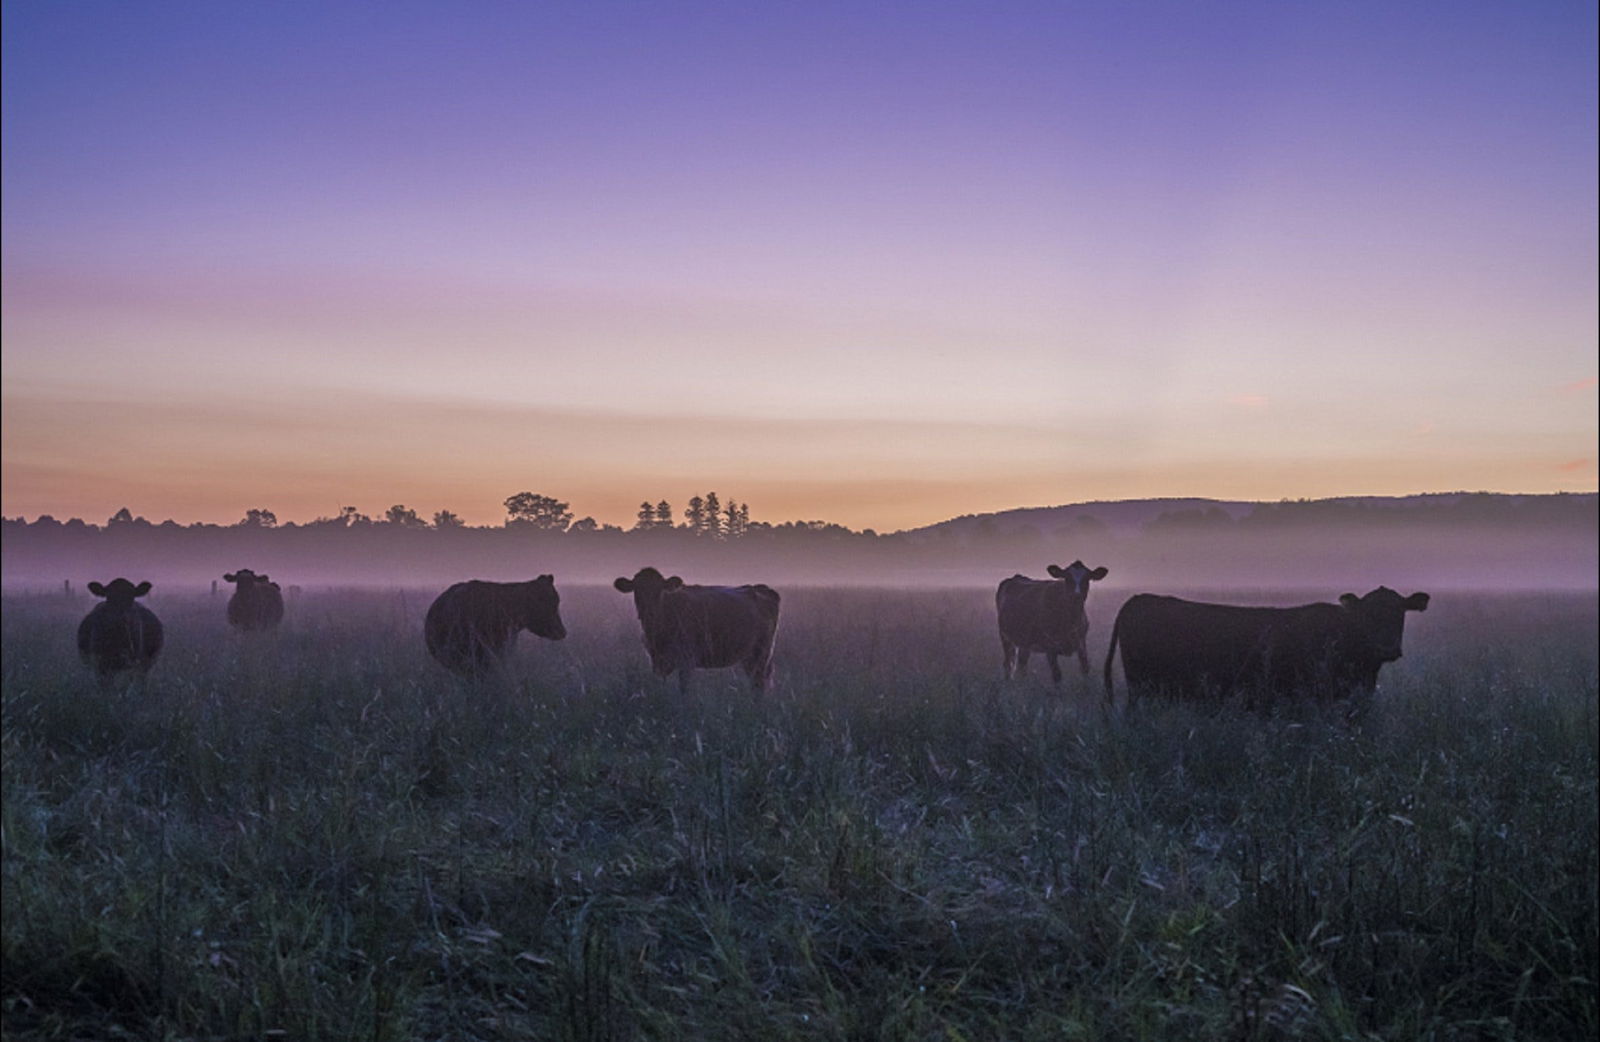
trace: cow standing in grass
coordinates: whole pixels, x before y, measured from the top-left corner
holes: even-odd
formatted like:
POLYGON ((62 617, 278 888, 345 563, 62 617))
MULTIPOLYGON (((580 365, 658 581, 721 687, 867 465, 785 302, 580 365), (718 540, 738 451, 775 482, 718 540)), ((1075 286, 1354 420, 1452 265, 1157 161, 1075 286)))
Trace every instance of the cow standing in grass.
POLYGON ((236 586, 227 606, 227 617, 230 625, 243 632, 274 629, 282 620, 284 613, 283 597, 278 584, 270 581, 266 574, 257 575, 247 568, 223 576, 223 580, 236 586))
POLYGON ((547 574, 526 582, 505 583, 474 580, 454 584, 435 599, 425 617, 424 637, 429 651, 443 666, 465 676, 478 676, 500 663, 513 646, 518 632, 525 629, 545 639, 560 640, 567 635, 559 612, 559 598, 552 575, 547 574))
POLYGON ((689 674, 696 668, 741 667, 756 690, 765 690, 771 679, 771 661, 780 609, 780 594, 765 585, 723 586, 686 585, 680 577, 665 578, 653 567, 645 567, 631 579, 617 578, 613 584, 618 591, 632 595, 654 671, 663 678, 677 672, 681 692, 687 690, 689 674))
POLYGON ((1064 568, 1052 564, 1046 569, 1052 580, 1035 580, 1018 574, 1001 582, 995 594, 1000 638, 1003 652, 1003 676, 1009 680, 1016 673, 1025 673, 1030 652, 1042 652, 1047 656, 1053 682, 1059 684, 1062 678, 1057 656, 1077 654, 1082 672, 1086 676, 1090 670, 1086 647, 1088 627, 1085 605, 1090 583, 1104 578, 1109 573, 1106 567, 1090 569, 1079 560, 1064 568))
POLYGON ((107 584, 89 582, 88 591, 105 600, 95 606, 81 622, 76 636, 81 659, 104 681, 121 672, 147 673, 163 646, 164 636, 162 624, 153 612, 135 601, 151 591, 152 585, 148 580, 137 585, 120 577, 107 584))
POLYGON ((1405 597, 1383 586, 1361 597, 1344 593, 1337 604, 1319 603, 1287 608, 1247 607, 1192 602, 1172 597, 1139 593, 1121 608, 1113 629, 1104 672, 1107 700, 1113 697, 1112 667, 1120 641, 1124 674, 1130 697, 1147 693, 1192 698, 1223 698, 1240 692, 1250 699, 1305 693, 1325 696, 1374 691, 1381 665, 1400 659, 1406 612, 1426 610, 1430 599, 1425 592, 1405 597))

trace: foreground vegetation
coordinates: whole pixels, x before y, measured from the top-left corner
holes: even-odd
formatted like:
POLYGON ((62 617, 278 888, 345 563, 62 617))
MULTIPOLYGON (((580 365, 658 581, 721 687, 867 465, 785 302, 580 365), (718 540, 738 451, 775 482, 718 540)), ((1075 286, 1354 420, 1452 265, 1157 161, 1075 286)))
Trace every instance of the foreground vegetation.
MULTIPOLYGON (((226 632, 220 598, 157 593, 170 644, 145 689, 99 691, 77 663, 71 633, 87 602, 9 597, 4 605, 3 936, 0 1006, 6 1038, 574 1039, 677 1038, 1592 1038, 1600 1030, 1595 597, 1437 595, 1370 705, 1294 706, 1269 716, 1156 704, 1103 712, 1099 688, 1071 679, 1060 696, 1037 678, 1003 685, 988 592, 797 591, 786 594, 775 691, 757 699, 724 674, 700 674, 688 697, 648 676, 629 605, 610 590, 566 591, 567 642, 524 641, 508 677, 469 687, 428 661, 419 636, 427 595, 354 592, 301 595, 279 635, 248 641, 226 632)), ((1119 596, 1096 593, 1091 649, 1101 652, 1119 596)))

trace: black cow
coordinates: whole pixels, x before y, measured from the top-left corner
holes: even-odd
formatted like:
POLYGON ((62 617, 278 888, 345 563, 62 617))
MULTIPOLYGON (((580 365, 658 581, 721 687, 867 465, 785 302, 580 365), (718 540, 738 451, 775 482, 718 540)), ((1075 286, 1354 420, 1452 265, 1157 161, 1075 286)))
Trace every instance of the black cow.
POLYGON ((995 594, 1005 679, 1010 679, 1014 672, 1025 673, 1031 652, 1043 652, 1047 657, 1053 682, 1060 683, 1062 676, 1057 656, 1076 654, 1084 676, 1090 669, 1086 646, 1088 623, 1084 607, 1090 583, 1104 578, 1109 573, 1105 566, 1091 570, 1078 560, 1066 568, 1051 564, 1046 570, 1053 580, 1034 580, 1018 574, 1001 582, 995 594))
POLYGON ((120 672, 133 671, 141 675, 148 672, 164 643, 163 627, 156 614, 134 601, 150 592, 152 584, 147 581, 136 585, 120 577, 106 585, 91 581, 87 587, 95 596, 103 598, 79 624, 77 642, 81 658, 103 681, 120 672))
POLYGON ((1120 640, 1125 678, 1131 695, 1158 693, 1180 697, 1225 697, 1238 692, 1250 699, 1300 693, 1331 696, 1374 691, 1380 666, 1401 658, 1405 612, 1425 610, 1431 598, 1424 592, 1405 597, 1383 586, 1362 597, 1344 593, 1337 604, 1319 603, 1287 608, 1247 607, 1191 602, 1168 596, 1138 594, 1121 608, 1114 626, 1104 672, 1107 700, 1113 697, 1112 666, 1120 640))
POLYGON ((756 690, 765 690, 771 680, 771 660, 780 610, 780 594, 763 584, 732 587, 687 585, 678 577, 665 578, 653 567, 645 567, 631 579, 617 578, 613 584, 618 591, 632 594, 654 671, 663 678, 677 672, 681 691, 687 689, 689 674, 696 668, 741 667, 756 690))
POLYGON ((436 598, 426 614, 424 632, 427 649, 444 667, 466 676, 479 676, 502 660, 522 628, 549 640, 561 640, 567 635, 559 613, 559 598, 552 575, 546 574, 527 582, 505 583, 474 580, 454 584, 436 598))
POLYGON ((279 585, 264 574, 258 575, 247 569, 223 575, 224 581, 234 584, 236 588, 227 605, 227 617, 230 624, 238 630, 246 632, 275 628, 284 616, 284 604, 279 585))

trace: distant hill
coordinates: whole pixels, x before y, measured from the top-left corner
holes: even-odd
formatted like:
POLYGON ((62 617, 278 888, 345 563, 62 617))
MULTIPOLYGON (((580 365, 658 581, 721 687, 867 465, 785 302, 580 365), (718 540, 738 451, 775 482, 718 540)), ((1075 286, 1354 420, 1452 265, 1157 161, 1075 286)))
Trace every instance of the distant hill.
POLYGON ((1032 530, 1044 536, 1099 522, 1112 534, 1124 535, 1139 531, 1163 515, 1220 512, 1235 521, 1249 516, 1259 509, 1303 504, 1376 508, 1403 511, 1437 510, 1456 506, 1469 499, 1497 507, 1561 502, 1594 505, 1600 493, 1519 494, 1453 492, 1389 496, 1350 496, 1313 500, 1269 501, 1245 501, 1202 498, 1161 498, 1087 502, 1054 506, 1018 508, 984 514, 970 514, 903 532, 909 537, 920 534, 967 535, 982 530, 984 534, 1004 537, 1032 530))

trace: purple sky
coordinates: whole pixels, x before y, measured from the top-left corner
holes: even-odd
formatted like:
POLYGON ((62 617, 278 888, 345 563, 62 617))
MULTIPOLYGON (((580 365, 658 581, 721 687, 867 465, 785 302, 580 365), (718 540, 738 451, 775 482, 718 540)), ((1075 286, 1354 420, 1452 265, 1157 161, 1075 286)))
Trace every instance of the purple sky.
POLYGON ((1532 492, 1596 488, 1596 19, 1592 3, 947 4, 73 4, 4 5, 4 513, 104 518, 123 505, 154 519, 234 521, 252 506, 302 521, 352 503, 373 514, 396 502, 492 522, 513 491, 549 493, 602 520, 625 524, 639 503, 715 489, 769 520, 816 517, 887 530, 1006 507, 1161 494, 1264 498, 1473 489, 1532 492))

